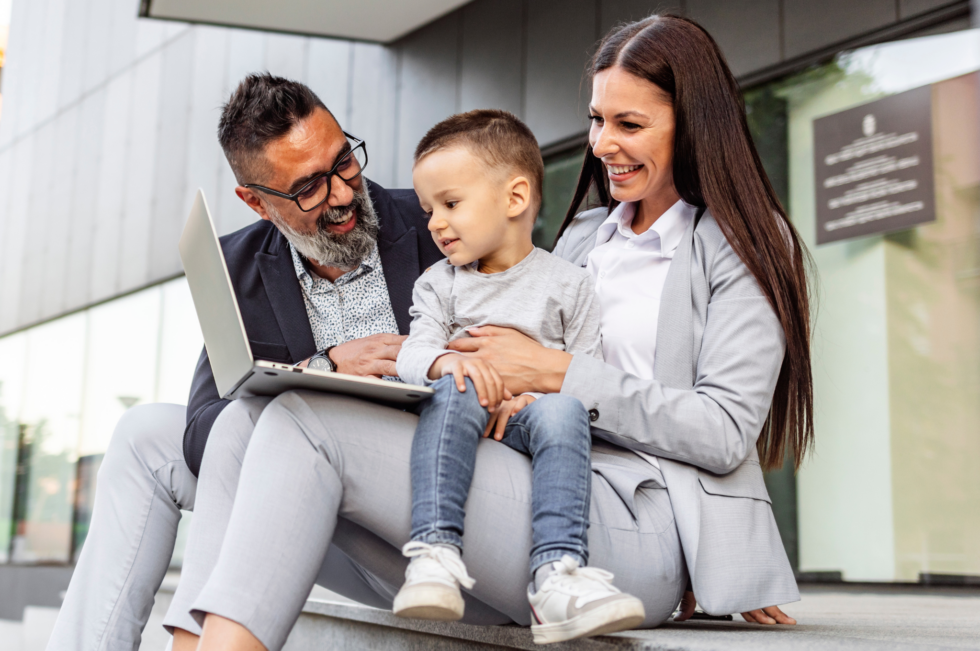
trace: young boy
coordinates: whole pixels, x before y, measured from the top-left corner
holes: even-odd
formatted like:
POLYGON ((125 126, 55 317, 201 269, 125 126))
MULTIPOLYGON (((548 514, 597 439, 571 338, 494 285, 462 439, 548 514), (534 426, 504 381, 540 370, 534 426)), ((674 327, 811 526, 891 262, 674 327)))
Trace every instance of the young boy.
POLYGON ((496 110, 479 110, 451 117, 432 128, 417 146, 412 180, 423 208, 430 215, 428 230, 447 258, 427 270, 415 284, 412 329, 397 358, 397 372, 406 382, 432 384, 436 393, 422 408, 412 447, 412 539, 402 551, 412 559, 394 605, 395 615, 452 621, 463 617, 464 607, 459 586, 473 587, 462 560, 464 509, 472 478, 479 437, 495 428, 498 418, 508 423, 496 439, 532 457, 532 528, 531 571, 534 578, 528 589, 535 643, 548 643, 631 628, 644 620, 643 603, 611 586, 611 573, 584 566, 588 558, 587 537, 591 475, 589 416, 580 401, 560 394, 511 396, 491 364, 445 350, 448 342, 467 335, 466 328, 492 324, 517 329, 545 346, 582 354, 601 355, 598 309, 591 274, 532 245, 532 229, 541 200, 543 164, 537 142, 530 130, 512 114, 496 110))

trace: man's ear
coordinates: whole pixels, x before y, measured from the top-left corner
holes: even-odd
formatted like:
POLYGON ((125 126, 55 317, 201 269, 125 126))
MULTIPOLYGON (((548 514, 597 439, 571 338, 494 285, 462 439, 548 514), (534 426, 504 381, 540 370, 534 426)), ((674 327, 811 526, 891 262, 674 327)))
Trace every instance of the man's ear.
POLYGON ((530 184, 527 178, 523 176, 518 176, 511 179, 507 186, 508 205, 507 214, 508 217, 517 217, 523 214, 531 205, 531 191, 530 184))
POLYGON ((264 220, 271 220, 261 200, 257 194, 250 189, 242 186, 237 186, 235 190, 237 196, 243 201, 264 220))

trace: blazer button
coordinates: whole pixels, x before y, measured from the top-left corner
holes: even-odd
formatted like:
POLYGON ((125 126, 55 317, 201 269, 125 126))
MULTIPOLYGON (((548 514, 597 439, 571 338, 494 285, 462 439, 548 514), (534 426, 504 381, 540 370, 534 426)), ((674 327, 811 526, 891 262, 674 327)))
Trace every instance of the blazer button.
POLYGON ((595 422, 598 420, 599 416, 599 412, 598 410, 593 408, 588 411, 589 418, 591 422, 595 422))

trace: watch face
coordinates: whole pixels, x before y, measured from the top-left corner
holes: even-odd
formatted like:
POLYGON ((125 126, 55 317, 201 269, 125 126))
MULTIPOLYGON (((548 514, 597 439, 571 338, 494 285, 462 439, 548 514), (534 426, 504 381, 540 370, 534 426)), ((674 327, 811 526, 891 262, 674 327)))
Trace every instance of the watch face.
POLYGON ((319 371, 330 372, 332 371, 332 365, 330 361, 323 357, 315 357, 308 363, 308 368, 319 371))

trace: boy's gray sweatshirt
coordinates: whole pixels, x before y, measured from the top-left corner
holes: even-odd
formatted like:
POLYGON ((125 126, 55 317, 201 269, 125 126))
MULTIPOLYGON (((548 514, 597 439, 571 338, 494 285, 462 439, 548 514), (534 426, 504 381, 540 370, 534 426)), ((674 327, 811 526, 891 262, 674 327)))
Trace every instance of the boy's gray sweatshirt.
POLYGON ((438 262, 424 272, 415 283, 410 334, 403 344, 396 363, 398 373, 403 381, 415 384, 429 384, 428 371, 436 359, 447 352, 445 348, 448 342, 468 335, 466 328, 491 325, 516 329, 546 347, 576 354, 587 354, 601 359, 600 316, 593 280, 589 272, 536 247, 526 258, 506 271, 492 274, 479 273, 477 263, 455 268, 446 259, 438 262))

